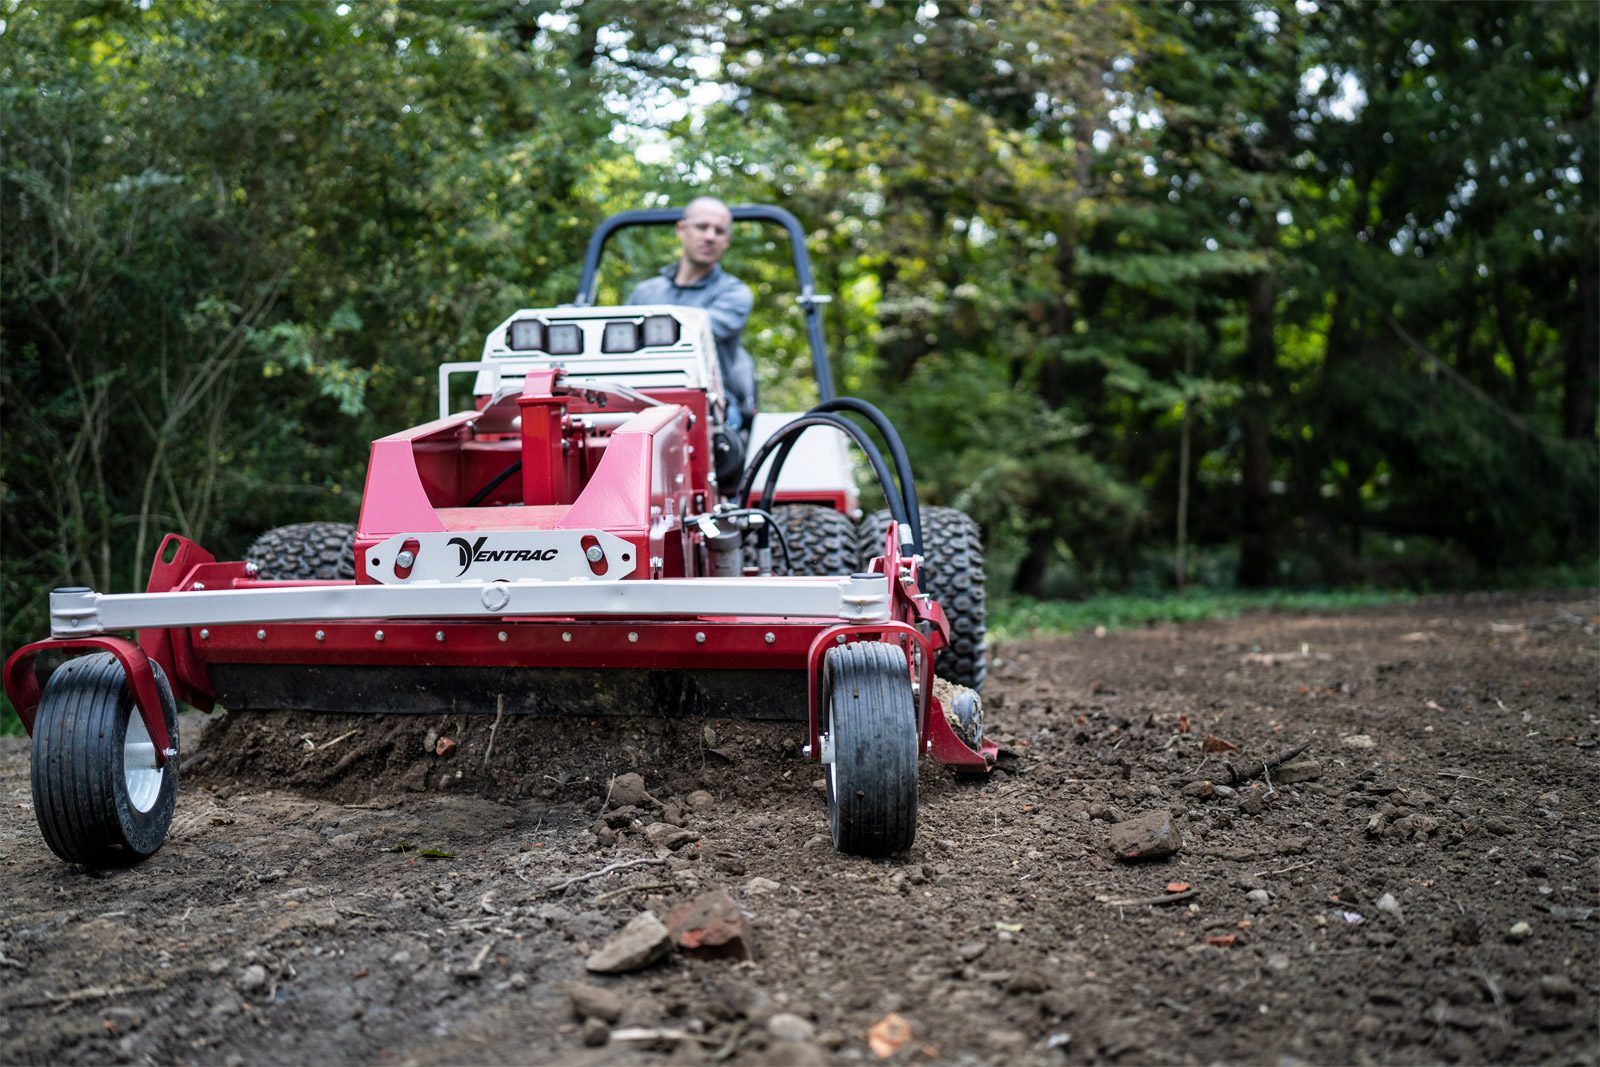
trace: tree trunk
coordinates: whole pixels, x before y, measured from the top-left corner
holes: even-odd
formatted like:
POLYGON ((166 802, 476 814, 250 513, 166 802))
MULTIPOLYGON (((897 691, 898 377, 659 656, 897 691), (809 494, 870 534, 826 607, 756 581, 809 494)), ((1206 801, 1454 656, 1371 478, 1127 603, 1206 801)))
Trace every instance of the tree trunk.
POLYGON ((1593 261, 1586 255, 1577 264, 1577 313, 1566 353, 1563 380, 1563 434, 1569 440, 1592 441, 1596 431, 1596 392, 1600 377, 1600 353, 1597 349, 1596 308, 1596 273, 1593 261))
POLYGON ((1246 394, 1244 402, 1244 432, 1241 495, 1242 503, 1238 581, 1242 586, 1257 587, 1272 584, 1276 571, 1271 508, 1270 410, 1275 361, 1275 281, 1270 272, 1263 272, 1250 283, 1248 332, 1246 346, 1246 394))

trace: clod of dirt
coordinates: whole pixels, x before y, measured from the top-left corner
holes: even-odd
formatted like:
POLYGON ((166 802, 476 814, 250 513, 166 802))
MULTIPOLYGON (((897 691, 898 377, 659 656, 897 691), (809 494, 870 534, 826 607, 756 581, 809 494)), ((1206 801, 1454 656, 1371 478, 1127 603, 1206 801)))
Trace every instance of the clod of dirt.
POLYGON ((694 790, 685 799, 685 805, 689 811, 698 812, 707 811, 714 807, 715 801, 712 794, 704 790, 694 790))
POLYGON ((769 894, 781 888, 780 883, 768 878, 757 876, 746 883, 745 890, 748 895, 758 895, 769 894))
POLYGON ((612 1025, 619 1020, 624 1010, 624 1004, 620 996, 611 990, 584 983, 575 983, 568 987, 568 993, 575 1015, 582 1019, 595 1018, 612 1025))
POLYGON ((747 960, 753 958, 753 939, 743 912, 725 891, 716 891, 702 894, 672 910, 667 916, 667 929, 672 940, 680 950, 697 958, 708 959, 721 958, 747 960))
POLYGON ((675 850, 700 839, 698 833, 664 822, 655 822, 645 827, 645 836, 653 846, 675 850))
POLYGON ((657 961, 669 952, 672 942, 666 927, 651 912, 641 912, 603 946, 585 961, 585 968, 594 973, 619 974, 639 970, 657 961))
POLYGON ((1312 780, 1321 777, 1321 764, 1315 760, 1299 760, 1281 765, 1272 775, 1274 781, 1278 784, 1290 784, 1312 780))
POLYGON ((1353 734, 1341 738, 1341 742, 1347 747, 1357 749, 1373 749, 1377 744, 1370 735, 1362 734, 1353 734))
POLYGON ((437 740, 434 747, 434 754, 441 759, 448 759, 453 755, 457 747, 457 743, 453 738, 441 736, 437 740))
POLYGON ((236 987, 240 992, 248 994, 263 991, 268 987, 268 976, 264 967, 258 964, 252 964, 241 971, 236 980, 236 987))
POLYGON ((1110 846, 1119 859, 1132 861, 1166 858, 1178 852, 1182 845, 1182 838, 1169 810, 1163 809, 1135 819, 1114 824, 1110 831, 1110 846))
POLYGON ((608 806, 615 807, 655 807, 660 806, 647 790, 643 778, 637 773, 630 772, 617 776, 612 782, 610 788, 608 806))
POLYGON ((776 1039, 797 1043, 811 1042, 815 1034, 815 1027, 809 1020, 790 1012, 780 1012, 773 1015, 767 1022, 767 1029, 776 1039))
POLYGON ((611 1027, 604 1021, 595 1017, 589 1017, 582 1023, 581 1036, 583 1044, 588 1047, 598 1047, 603 1046, 609 1041, 611 1034, 611 1027))

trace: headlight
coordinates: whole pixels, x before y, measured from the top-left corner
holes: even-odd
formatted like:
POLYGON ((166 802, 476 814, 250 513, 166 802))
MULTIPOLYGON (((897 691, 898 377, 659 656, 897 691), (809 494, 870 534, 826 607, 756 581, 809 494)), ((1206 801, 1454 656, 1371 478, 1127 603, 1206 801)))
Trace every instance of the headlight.
POLYGON ((508 329, 507 346, 514 351, 529 351, 542 349, 544 345, 544 324, 535 318, 513 321, 508 329))
POLYGON ((672 315, 653 315, 643 319, 642 329, 643 335, 643 345, 647 347, 676 344, 680 337, 680 324, 672 315))
POLYGON ((579 326, 571 323, 552 325, 548 327, 546 350, 550 355, 580 355, 583 350, 582 334, 579 326))
POLYGON ((637 323, 625 321, 613 321, 606 324, 603 331, 601 348, 603 353, 627 353, 637 351, 640 346, 640 329, 637 323))

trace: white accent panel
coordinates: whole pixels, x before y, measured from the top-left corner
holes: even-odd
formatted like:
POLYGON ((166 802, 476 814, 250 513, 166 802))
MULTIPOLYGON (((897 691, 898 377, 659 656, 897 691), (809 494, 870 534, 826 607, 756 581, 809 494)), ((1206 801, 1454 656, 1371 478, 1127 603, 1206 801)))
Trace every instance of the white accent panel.
POLYGON ((56 590, 50 596, 52 635, 62 637, 133 629, 272 622, 426 618, 495 618, 518 616, 671 617, 687 618, 728 616, 878 622, 889 619, 889 586, 883 575, 836 578, 787 577, 662 579, 618 582, 546 581, 415 583, 402 586, 340 584, 317 586, 131 594, 102 594, 86 590, 56 590))
POLYGON ((409 585, 430 581, 570 580, 615 581, 634 573, 640 563, 630 542, 610 533, 596 530, 566 530, 544 531, 492 530, 395 534, 366 553, 368 575, 384 585, 409 585), (585 556, 582 542, 585 537, 595 537, 605 555, 606 574, 597 576, 585 556), (420 545, 408 577, 402 578, 396 572, 396 557, 406 542, 414 539, 420 545))

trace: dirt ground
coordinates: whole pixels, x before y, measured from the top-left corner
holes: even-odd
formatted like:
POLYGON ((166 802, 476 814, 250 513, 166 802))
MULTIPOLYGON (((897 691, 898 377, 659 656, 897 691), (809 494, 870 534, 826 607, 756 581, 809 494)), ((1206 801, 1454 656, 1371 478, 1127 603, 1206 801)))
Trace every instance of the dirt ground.
POLYGON ((1591 594, 1450 599, 1335 616, 1275 616, 1005 644, 997 650, 985 706, 1004 753, 1001 770, 980 782, 925 767, 919 837, 911 853, 888 863, 838 856, 828 845, 818 768, 798 755, 799 730, 782 724, 504 721, 488 718, 188 717, 179 812, 165 849, 137 868, 91 875, 54 859, 32 823, 25 738, 1 741, 0 1063, 875 1063, 867 1032, 893 1012, 910 1027, 892 1062, 1005 1063, 1600 1063, 1599 604, 1591 594), (583 961, 643 909, 655 912, 721 887, 749 914, 754 961, 667 959, 621 977, 587 976, 583 961), (1183 842, 1169 859, 1124 863, 1108 849, 1113 823, 1168 810, 1183 842), (614 1032, 578 1020, 567 987, 581 981, 621 995, 614 1032), (597 823, 615 775, 638 771, 654 798, 597 823), (1267 787, 1259 763, 1303 744, 1304 752, 1267 787), (1239 752, 1205 753, 1208 736, 1239 746, 1239 752))

